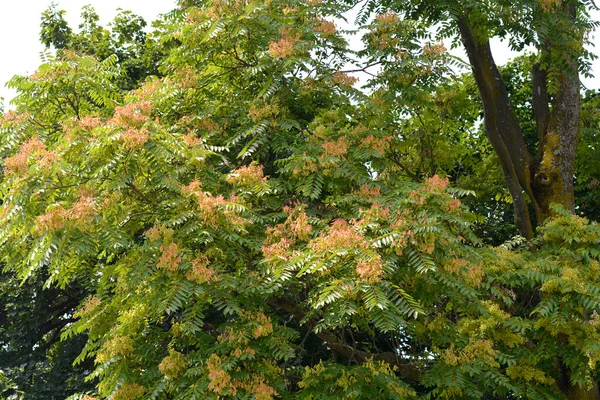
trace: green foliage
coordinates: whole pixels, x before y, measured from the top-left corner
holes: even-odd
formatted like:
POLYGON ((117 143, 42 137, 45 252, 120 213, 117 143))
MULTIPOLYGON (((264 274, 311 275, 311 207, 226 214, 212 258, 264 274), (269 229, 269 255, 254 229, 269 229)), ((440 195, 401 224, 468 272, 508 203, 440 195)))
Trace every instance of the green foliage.
POLYGON ((578 204, 578 211, 583 215, 593 220, 600 221, 600 204, 597 203, 600 198, 600 163, 597 156, 597 144, 599 140, 598 124, 600 116, 600 98, 597 91, 588 91, 584 97, 582 105, 582 129, 577 158, 576 189, 578 204))
MULTIPOLYGON (((115 399, 322 398, 393 399, 426 398, 563 398, 564 371, 574 386, 587 388, 597 381, 600 337, 600 226, 558 208, 533 242, 516 239, 494 248, 481 241, 500 242, 507 238, 493 231, 505 215, 502 210, 491 228, 481 228, 481 218, 467 210, 466 203, 484 216, 493 215, 490 198, 501 190, 493 175, 481 201, 473 195, 479 162, 488 164, 481 176, 498 169, 479 131, 479 113, 469 78, 451 78, 450 60, 441 47, 431 43, 423 47, 417 39, 428 38, 426 25, 389 14, 376 18, 365 38, 368 48, 360 56, 376 58, 383 68, 363 92, 356 89, 354 77, 342 69, 356 56, 325 15, 342 11, 326 5, 279 0, 264 2, 184 2, 158 25, 164 52, 163 77, 149 77, 138 89, 126 91, 122 79, 137 79, 123 68, 123 58, 85 51, 84 38, 100 50, 104 34, 91 7, 86 9, 81 31, 70 43, 85 54, 65 50, 41 66, 34 76, 13 78, 11 85, 19 90, 15 109, 1 120, 4 175, 1 185, 0 255, 4 268, 1 296, 12 322, 1 326, 0 355, 26 354, 32 365, 48 362, 31 376, 23 365, 11 365, 1 377, 8 389, 44 398, 45 392, 26 383, 51 384, 47 371, 68 371, 75 383, 51 389, 57 394, 115 399), (28 332, 16 322, 23 315, 41 325, 52 321, 51 327, 28 332), (74 360, 70 369, 56 363, 74 360)), ((113 36, 121 49, 148 44, 140 18, 124 13, 114 22, 113 36)), ((508 68, 516 82, 524 77, 508 68)))
POLYGON ((88 361, 76 367, 71 365, 84 347, 87 338, 83 334, 66 341, 60 341, 61 331, 74 321, 72 314, 82 299, 90 293, 82 281, 73 282, 63 289, 54 287, 43 289, 44 284, 48 278, 47 271, 40 269, 23 284, 10 272, 0 274, 0 319, 2 323, 0 327, 0 370, 4 372, 1 377, 6 383, 0 383, 0 398, 15 399, 64 398, 79 391, 93 389, 94 382, 85 383, 84 380, 94 366, 88 361))
POLYGON ((72 31, 65 19, 64 20, 65 10, 58 10, 56 3, 52 3, 47 10, 43 11, 40 36, 41 43, 48 47, 51 45, 58 49, 62 48, 66 46, 72 33, 72 31))
POLYGON ((110 30, 99 25, 99 16, 90 4, 83 7, 81 13, 81 23, 77 32, 70 28, 64 18, 64 10, 58 10, 56 4, 52 4, 42 15, 40 38, 42 43, 48 48, 54 47, 59 57, 71 51, 96 57, 100 60, 116 57, 116 64, 121 71, 121 77, 117 85, 124 90, 131 90, 137 88, 145 78, 151 75, 160 75, 159 70, 160 61, 164 58, 167 46, 159 46, 157 38, 145 32, 146 22, 141 17, 130 12, 121 10, 110 24, 110 30))

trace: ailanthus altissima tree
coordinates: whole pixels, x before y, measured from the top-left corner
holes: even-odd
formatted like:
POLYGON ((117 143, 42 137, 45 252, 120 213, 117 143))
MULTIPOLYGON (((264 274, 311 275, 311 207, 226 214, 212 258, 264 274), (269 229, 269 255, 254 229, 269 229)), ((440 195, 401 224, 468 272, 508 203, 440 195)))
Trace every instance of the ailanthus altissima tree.
POLYGON ((379 40, 396 40, 401 49, 396 67, 383 72, 405 85, 405 105, 389 107, 383 78, 369 95, 359 91, 344 66, 353 57, 324 4, 278 1, 219 1, 181 5, 162 26, 164 41, 176 42, 163 67, 164 78, 150 78, 138 89, 122 94, 119 88, 122 70, 114 57, 102 61, 67 51, 41 67, 35 75, 12 80, 20 92, 16 109, 2 119, 3 180, 0 231, 3 268, 25 282, 37 274, 47 277, 46 286, 63 288, 80 281, 89 293, 61 334, 65 340, 85 334, 88 340, 76 363, 92 360, 95 368, 86 379, 98 383, 94 390, 72 398, 151 399, 265 399, 556 398, 580 399, 596 397, 600 351, 600 227, 559 207, 535 240, 522 244, 519 239, 496 248, 485 247, 470 229, 475 218, 459 200, 470 192, 450 187, 448 179, 432 174, 416 183, 403 179, 403 134, 397 130, 407 107, 432 105, 440 79, 448 74, 447 56, 441 47, 408 38, 427 34, 418 24, 404 26, 412 35, 385 38, 387 26, 397 20, 391 13, 380 15, 366 40, 376 48, 379 40))

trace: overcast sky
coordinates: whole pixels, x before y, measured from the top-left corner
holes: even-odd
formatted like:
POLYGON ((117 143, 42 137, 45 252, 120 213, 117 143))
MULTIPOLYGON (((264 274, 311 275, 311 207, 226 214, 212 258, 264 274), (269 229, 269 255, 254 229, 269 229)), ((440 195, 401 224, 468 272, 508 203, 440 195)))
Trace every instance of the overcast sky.
MULTIPOLYGON (((4 2, 0 16, 0 36, 2 40, 2 50, 3 56, 0 62, 0 97, 5 97, 5 105, 9 105, 7 101, 15 95, 3 85, 14 75, 33 73, 39 64, 39 53, 43 50, 43 46, 39 43, 40 19, 41 14, 50 4, 52 0, 9 0, 4 2)), ((116 14, 118 8, 132 11, 141 16, 149 23, 155 19, 159 14, 169 12, 175 5, 175 0, 57 0, 59 8, 66 10, 66 18, 72 28, 76 29, 79 24, 79 16, 81 7, 87 4, 92 4, 101 18, 100 22, 104 25, 111 21, 116 14)), ((493 47, 497 63, 501 65, 514 56, 502 43, 494 42, 493 47)), ((599 76, 592 79, 584 80, 584 84, 590 88, 600 88, 600 59, 594 63, 594 73, 599 76)), ((592 50, 600 56, 600 38, 595 38, 599 46, 592 50)), ((600 19, 600 13, 595 12, 594 18, 600 19)))

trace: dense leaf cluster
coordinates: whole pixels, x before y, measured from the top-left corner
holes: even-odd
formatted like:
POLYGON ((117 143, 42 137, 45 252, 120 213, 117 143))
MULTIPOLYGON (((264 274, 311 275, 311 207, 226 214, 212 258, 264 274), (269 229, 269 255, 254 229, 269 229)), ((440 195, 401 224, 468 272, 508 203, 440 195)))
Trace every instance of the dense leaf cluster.
MULTIPOLYGON (((427 28, 390 12, 379 14, 370 24, 364 52, 352 52, 330 16, 335 10, 315 0, 185 2, 162 21, 159 42, 165 45, 160 76, 148 77, 137 89, 127 90, 142 78, 123 66, 124 58, 87 50, 83 42, 104 35, 91 9, 79 37, 59 23, 43 25, 42 40, 64 50, 29 77, 15 77, 10 83, 19 90, 15 110, 3 115, 0 130, 4 174, 1 185, 0 257, 4 271, 0 281, 1 319, 14 321, 0 326, 0 390, 13 398, 57 398, 74 394, 72 399, 255 399, 565 398, 573 387, 589 388, 597 383, 600 354, 600 226, 559 207, 532 242, 516 238, 496 247, 483 244, 509 238, 484 226, 462 201, 496 221, 505 217, 489 198, 469 200, 476 188, 490 197, 498 186, 476 187, 477 163, 489 163, 489 172, 499 170, 479 130, 479 113, 468 78, 453 79, 445 49, 427 38, 427 28), (365 90, 358 90, 355 76, 343 68, 365 56, 382 69, 365 90), (36 321, 37 336, 19 332, 18 318, 36 321), (69 371, 69 384, 54 388, 54 371, 69 371)), ((123 13, 111 46, 126 51, 130 42, 145 44, 139 19, 123 13)), ((590 154, 595 132, 591 125, 585 136, 583 154, 590 154)), ((580 181, 592 189, 593 170, 580 181)), ((51 9, 44 19, 61 19, 61 13, 51 9)))

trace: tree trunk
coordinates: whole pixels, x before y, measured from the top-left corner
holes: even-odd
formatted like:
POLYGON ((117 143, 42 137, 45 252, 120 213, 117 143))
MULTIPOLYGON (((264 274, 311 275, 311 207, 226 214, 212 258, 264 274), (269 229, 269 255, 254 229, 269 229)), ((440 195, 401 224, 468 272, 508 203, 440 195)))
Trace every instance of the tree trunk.
POLYGON ((521 234, 528 239, 533 237, 533 228, 526 201, 525 194, 533 196, 530 167, 532 163, 531 157, 526 147, 521 129, 509 99, 507 90, 492 55, 488 39, 483 40, 474 37, 471 27, 463 17, 457 19, 463 45, 466 49, 483 104, 484 112, 484 125, 486 134, 499 158, 503 172, 506 185, 513 199, 515 223, 521 234))
POLYGON ((589 389, 583 389, 576 386, 570 386, 566 394, 567 399, 572 400, 600 400, 600 393, 597 382, 593 387, 589 389))
MULTIPOLYGON (((580 122, 580 84, 578 79, 576 62, 564 53, 567 67, 562 71, 553 70, 555 78, 554 84, 558 89, 551 104, 548 92, 548 75, 539 65, 534 66, 532 80, 532 101, 539 140, 539 155, 534 159, 528 152, 519 122, 513 109, 504 83, 493 58, 488 37, 475 37, 467 19, 463 16, 457 16, 457 22, 463 44, 466 50, 483 105, 485 131, 500 161, 507 187, 513 199, 516 226, 524 237, 533 238, 533 229, 526 201, 526 195, 534 206, 538 224, 543 223, 551 214, 551 204, 556 203, 570 210, 574 211, 574 194, 573 179, 580 122)), ((561 390, 569 400, 600 400, 600 392, 597 384, 587 390, 570 384, 568 371, 564 370, 561 375, 561 390)))
POLYGON ((570 373, 568 367, 564 364, 563 360, 557 360, 558 369, 560 372, 560 376, 558 382, 558 389, 564 394, 566 399, 571 400, 600 400, 600 393, 597 382, 594 382, 591 388, 583 388, 571 384, 570 379, 570 373))
POLYGON ((575 167, 575 161, 580 125, 580 85, 576 77, 577 69, 574 62, 569 61, 569 68, 574 73, 563 72, 557 77, 559 90, 554 100, 552 110, 549 110, 547 92, 544 86, 546 82, 545 73, 536 66, 533 72, 533 92, 534 110, 540 138, 540 151, 539 160, 534 167, 533 185, 534 201, 538 222, 542 222, 550 216, 550 203, 557 203, 569 210, 574 211, 574 196, 573 179, 575 167))
POLYGON ((539 139, 540 152, 535 159, 530 155, 526 146, 519 122, 513 109, 504 83, 492 55, 488 38, 474 37, 472 29, 465 17, 456 17, 462 41, 467 53, 484 107, 484 125, 486 134, 499 158, 507 187, 513 200, 516 227, 525 238, 533 238, 533 228, 527 205, 526 196, 530 200, 535 210, 538 224, 542 224, 551 214, 550 204, 556 203, 572 211, 574 210, 574 196, 573 179, 580 121, 580 85, 577 75, 577 67, 574 61, 565 56, 568 69, 554 72, 558 90, 551 105, 547 87, 548 76, 538 65, 534 66, 532 83, 533 105, 539 139))

